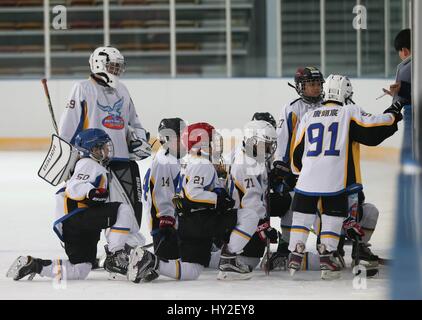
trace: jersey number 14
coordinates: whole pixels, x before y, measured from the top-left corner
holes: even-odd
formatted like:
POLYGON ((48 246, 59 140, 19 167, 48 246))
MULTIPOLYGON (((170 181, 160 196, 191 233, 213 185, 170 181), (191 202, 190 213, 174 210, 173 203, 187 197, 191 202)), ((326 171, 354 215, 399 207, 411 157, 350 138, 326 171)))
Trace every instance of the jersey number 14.
MULTIPOLYGON (((322 123, 313 123, 308 127, 307 132, 308 140, 311 145, 315 144, 315 150, 309 150, 306 155, 309 157, 316 157, 320 155, 322 151, 323 143, 324 139, 325 127, 322 123)), ((327 134, 331 134, 330 144, 328 149, 324 153, 325 156, 339 156, 340 150, 335 150, 337 139, 338 132, 338 128, 339 122, 333 122, 328 128, 327 134)))

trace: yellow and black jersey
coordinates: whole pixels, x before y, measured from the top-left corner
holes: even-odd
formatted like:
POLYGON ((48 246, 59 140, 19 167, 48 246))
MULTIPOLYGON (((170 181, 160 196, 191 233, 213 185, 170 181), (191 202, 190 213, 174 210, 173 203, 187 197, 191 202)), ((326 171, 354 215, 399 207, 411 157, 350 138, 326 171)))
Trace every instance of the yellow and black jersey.
POLYGON ((334 195, 350 190, 357 191, 362 188, 362 182, 360 168, 360 155, 359 144, 370 146, 378 145, 397 131, 397 122, 395 116, 389 113, 378 115, 372 115, 365 112, 358 106, 354 105, 340 106, 336 104, 326 104, 320 108, 308 112, 299 124, 294 145, 292 149, 292 172, 300 175, 294 191, 307 195, 334 195))
POLYGON ((265 164, 260 164, 254 159, 248 157, 242 149, 238 149, 234 156, 233 163, 230 168, 229 185, 229 194, 235 201, 235 208, 238 208, 238 214, 242 214, 243 211, 250 210, 257 214, 260 219, 262 219, 266 217, 268 179, 267 170, 265 164))
POLYGON ((56 193, 56 220, 54 224, 54 230, 60 239, 62 236, 62 230, 61 226, 62 222, 74 215, 88 208, 87 201, 89 191, 95 188, 102 188, 107 189, 108 185, 107 172, 106 168, 102 166, 97 162, 90 158, 83 158, 77 162, 72 177, 66 182, 65 186, 56 193))
POLYGON ((150 223, 151 232, 159 227, 159 218, 162 216, 171 216, 175 218, 175 209, 172 200, 178 190, 180 171, 180 164, 178 159, 170 154, 166 149, 161 147, 157 152, 153 159, 150 167, 147 171, 144 181, 144 197, 146 208, 150 213, 151 220, 150 223))
POLYGON ((221 187, 215 167, 207 158, 198 156, 189 155, 184 158, 185 164, 181 170, 181 193, 192 209, 197 209, 216 208, 217 198, 217 194, 212 190, 221 187))
POLYGON ((310 104, 304 101, 300 97, 289 104, 284 106, 282 110, 281 117, 277 129, 277 147, 276 151, 274 155, 274 160, 278 160, 287 163, 291 162, 290 156, 291 144, 293 144, 295 137, 295 129, 300 121, 303 117, 309 110, 313 110, 322 106, 320 103, 310 104))

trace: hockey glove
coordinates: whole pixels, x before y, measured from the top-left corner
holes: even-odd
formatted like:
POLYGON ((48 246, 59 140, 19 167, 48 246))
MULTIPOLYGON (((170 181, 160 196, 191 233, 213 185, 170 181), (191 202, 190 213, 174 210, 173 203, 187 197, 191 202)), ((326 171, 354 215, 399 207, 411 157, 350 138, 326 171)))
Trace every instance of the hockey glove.
POLYGON ((403 102, 397 101, 394 103, 388 108, 383 112, 386 113, 390 113, 394 115, 396 119, 396 123, 397 122, 403 119, 403 117, 401 113, 401 111, 404 106, 403 102))
POLYGON ((89 206, 90 205, 96 205, 101 204, 106 202, 109 194, 108 193, 107 189, 101 188, 94 188, 89 191, 87 197, 89 206))
POLYGON ((232 208, 236 202, 232 199, 224 188, 215 188, 213 191, 217 194, 217 198, 216 209, 218 212, 223 213, 232 208))
POLYGON ((175 232, 175 223, 176 221, 174 217, 170 216, 160 216, 159 221, 159 229, 160 233, 164 236, 167 236, 175 232))
POLYGON ((129 144, 129 152, 133 154, 137 157, 137 160, 142 160, 150 156, 151 154, 151 147, 149 143, 145 140, 141 139, 139 140, 131 141, 129 144))
POLYGON ((172 199, 173 204, 175 208, 177 214, 186 213, 190 210, 190 207, 185 199, 181 195, 177 194, 172 199))
POLYGON ((263 223, 259 224, 256 231, 258 235, 260 240, 266 243, 267 239, 269 239, 271 243, 277 243, 278 237, 278 235, 277 230, 271 227, 269 221, 264 221, 263 223))
POLYGON ((352 239, 353 240, 357 238, 362 238, 365 234, 365 233, 359 223, 357 222, 352 218, 347 218, 343 223, 343 228, 348 238, 352 239))
POLYGON ((275 190, 280 186, 284 179, 290 175, 291 175, 291 171, 289 167, 285 162, 279 161, 274 161, 273 166, 273 167, 269 173, 269 177, 270 187, 274 190, 275 190))

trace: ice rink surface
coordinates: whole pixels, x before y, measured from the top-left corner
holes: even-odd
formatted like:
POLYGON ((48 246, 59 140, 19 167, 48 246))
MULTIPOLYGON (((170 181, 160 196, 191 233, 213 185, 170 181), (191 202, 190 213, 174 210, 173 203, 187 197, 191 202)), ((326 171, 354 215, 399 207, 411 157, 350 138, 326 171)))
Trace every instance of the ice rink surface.
MULTIPOLYGON (((71 281, 58 283, 46 278, 37 277, 32 281, 23 280, 15 281, 5 277, 8 267, 18 255, 30 255, 46 259, 65 258, 65 254, 58 239, 52 230, 54 203, 54 194, 57 189, 49 185, 37 176, 37 172, 45 156, 46 152, 0 152, 0 212, 2 229, 0 233, 0 299, 164 299, 184 300, 191 299, 258 299, 269 300, 292 299, 389 299, 388 267, 382 267, 379 275, 366 281, 366 289, 355 289, 353 284, 365 284, 353 278, 350 267, 342 272, 342 279, 331 281, 320 280, 320 272, 300 272, 293 280, 287 272, 278 271, 266 276, 262 270, 255 270, 252 280, 233 282, 216 281, 217 270, 206 269, 197 281, 182 282, 163 277, 151 283, 137 285, 129 282, 108 280, 105 271, 92 271, 86 281, 71 281)), ((377 228, 371 241, 373 253, 389 258, 394 236, 394 214, 396 198, 396 176, 399 168, 398 164, 364 161, 361 166, 367 202, 375 204, 380 212, 377 228)), ((149 243, 150 239, 145 213, 141 230, 149 243)), ((139 163, 143 174, 149 162, 148 159, 139 163)), ((346 262, 350 265, 350 246, 346 246, 346 262)), ((279 228, 278 218, 272 220, 272 225, 279 228)), ((99 244, 99 253, 104 252, 99 244)))

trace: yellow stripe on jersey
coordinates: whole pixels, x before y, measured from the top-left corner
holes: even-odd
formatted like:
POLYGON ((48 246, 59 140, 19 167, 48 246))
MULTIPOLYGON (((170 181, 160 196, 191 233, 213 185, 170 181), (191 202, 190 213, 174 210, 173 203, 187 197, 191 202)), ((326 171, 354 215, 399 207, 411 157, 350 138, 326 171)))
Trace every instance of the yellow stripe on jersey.
POLYGON ((159 208, 158 208, 155 196, 155 180, 153 176, 151 174, 150 179, 150 183, 152 183, 152 186, 150 186, 152 199, 152 204, 155 209, 156 213, 156 217, 159 218, 160 216, 159 208))
POLYGON ((329 238, 336 239, 336 240, 340 239, 340 237, 335 235, 329 234, 322 234, 324 235, 320 235, 321 240, 323 238, 329 238))
POLYGON ((65 197, 66 197, 72 200, 77 201, 81 201, 87 198, 86 197, 85 195, 81 197, 75 198, 77 197, 71 197, 67 191, 66 189, 65 193, 65 197))
POLYGON ((293 111, 292 114, 292 134, 289 153, 289 158, 292 163, 292 160, 294 148, 292 148, 293 144, 294 144, 297 132, 297 116, 293 111))
POLYGON ((179 280, 180 280, 181 276, 181 268, 180 261, 178 260, 175 261, 176 267, 176 279, 179 280))
POLYGON ((389 126, 394 124, 395 120, 394 116, 391 115, 391 120, 387 122, 375 123, 365 123, 360 121, 353 117, 352 116, 350 121, 355 121, 359 126, 366 127, 370 127, 385 126, 389 126))
POLYGON ((124 234, 129 234, 129 230, 121 230, 112 228, 111 227, 110 232, 124 234))
POLYGON ((360 144, 356 142, 352 142, 352 152, 354 164, 355 172, 356 183, 357 183, 361 184, 362 180, 361 178, 360 161, 360 144))
POLYGON ((252 238, 246 235, 246 234, 239 231, 235 229, 233 229, 232 232, 233 233, 245 239, 249 240, 252 238))
MULTIPOLYGON (((351 137, 347 136, 346 141, 345 155, 344 174, 344 186, 346 189, 347 185, 348 171, 348 167, 349 145, 350 141, 349 143, 350 138, 351 137)), ((348 130, 347 132, 350 132, 350 125, 351 121, 350 123, 349 121, 348 130)))
POLYGON ((300 138, 297 143, 294 143, 294 145, 291 156, 291 165, 294 169, 294 171, 299 172, 301 171, 296 167, 294 162, 293 155, 294 151, 297 147, 302 141, 304 137, 306 130, 303 130, 303 131, 300 138))
POLYGON ((295 232, 309 234, 309 230, 301 229, 303 228, 291 228, 290 232, 295 232))
POLYGON ((241 209, 242 208, 243 208, 242 202, 244 195, 246 192, 244 188, 243 189, 241 185, 240 184, 237 180, 233 178, 233 180, 237 189, 238 189, 242 192, 241 196, 239 193, 240 205, 239 203, 241 209))
POLYGON ((99 188, 104 188, 105 190, 106 186, 106 179, 105 175, 102 175, 99 185, 99 188))
POLYGON ((88 111, 88 106, 86 101, 84 101, 84 117, 83 128, 84 130, 89 128, 89 124, 88 111))
POLYGON ((198 200, 191 198, 185 188, 183 187, 184 194, 188 199, 189 201, 197 203, 205 203, 215 205, 216 203, 216 201, 211 200, 207 200, 203 199, 205 200, 198 199, 198 200))

